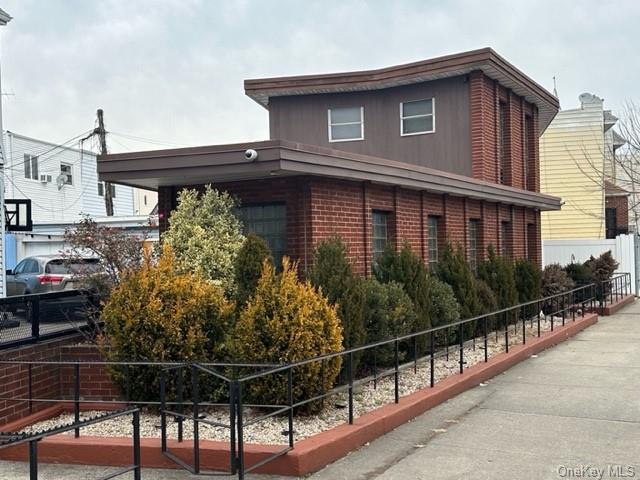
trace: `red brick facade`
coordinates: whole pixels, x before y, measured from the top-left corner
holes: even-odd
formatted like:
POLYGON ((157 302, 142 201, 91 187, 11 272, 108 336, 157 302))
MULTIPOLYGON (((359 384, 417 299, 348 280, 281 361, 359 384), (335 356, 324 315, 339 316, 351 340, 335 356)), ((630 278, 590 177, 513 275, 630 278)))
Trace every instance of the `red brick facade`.
POLYGON ((629 227, 628 210, 628 197, 621 195, 613 195, 611 196, 606 196, 605 208, 611 208, 616 210, 616 232, 627 232, 629 227))
POLYGON ((538 115, 537 108, 479 71, 470 73, 471 136, 472 174, 474 178, 496 183, 500 183, 500 109, 501 103, 506 111, 504 156, 506 155, 505 169, 503 177, 504 184, 532 191, 539 192, 539 162, 538 139, 538 115))
MULTIPOLYGON (((287 205, 287 252, 293 258, 298 260, 303 271, 310 265, 314 249, 318 243, 334 234, 340 235, 346 244, 355 270, 363 275, 371 273, 372 247, 372 211, 379 210, 390 212, 389 239, 396 247, 407 241, 415 252, 427 262, 427 218, 431 216, 439 217, 439 248, 443 247, 444 241, 465 246, 468 254, 468 230, 470 220, 478 220, 478 258, 483 258, 490 243, 500 252, 505 241, 507 251, 514 257, 528 257, 540 264, 541 258, 539 211, 477 200, 359 182, 316 177, 290 177, 265 180, 214 185, 235 195, 244 204, 281 202, 287 205), (507 238, 501 238, 502 222, 508 222, 507 238)), ((175 206, 174 190, 168 188, 159 190, 159 204, 163 209, 175 206)), ((170 212, 161 210, 165 217, 170 212)))

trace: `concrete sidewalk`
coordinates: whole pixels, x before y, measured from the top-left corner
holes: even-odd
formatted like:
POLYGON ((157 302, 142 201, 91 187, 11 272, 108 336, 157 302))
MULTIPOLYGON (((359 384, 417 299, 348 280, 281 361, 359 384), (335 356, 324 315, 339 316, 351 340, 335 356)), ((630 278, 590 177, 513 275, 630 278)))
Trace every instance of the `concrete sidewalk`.
MULTIPOLYGON (((441 405, 311 476, 313 480, 416 479, 497 479, 640 478, 640 301, 611 317, 601 317, 599 323, 560 345, 522 363, 493 379, 484 386, 476 387, 441 405)), ((105 473, 105 468, 43 465, 41 479, 90 479, 105 473)), ((0 462, 0 479, 27 479, 27 467, 25 463, 0 462)), ((199 478, 181 472, 144 469, 142 478, 163 480, 199 478)), ((248 476, 253 479, 275 479, 280 477, 248 476)))

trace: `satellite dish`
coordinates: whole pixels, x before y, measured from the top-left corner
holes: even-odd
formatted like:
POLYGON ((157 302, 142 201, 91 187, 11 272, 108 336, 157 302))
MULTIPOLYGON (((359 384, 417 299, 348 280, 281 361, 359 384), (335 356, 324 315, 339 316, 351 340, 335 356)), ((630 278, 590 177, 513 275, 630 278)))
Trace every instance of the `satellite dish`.
POLYGON ((56 177, 56 182, 58 190, 61 190, 67 181, 68 178, 66 174, 61 174, 56 177))

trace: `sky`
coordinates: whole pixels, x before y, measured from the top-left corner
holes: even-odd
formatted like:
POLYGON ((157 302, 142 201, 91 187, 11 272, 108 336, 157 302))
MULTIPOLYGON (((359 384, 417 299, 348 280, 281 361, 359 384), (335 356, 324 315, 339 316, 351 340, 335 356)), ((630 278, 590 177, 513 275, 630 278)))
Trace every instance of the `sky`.
POLYGON ((104 109, 110 151, 116 152, 268 139, 268 112, 244 94, 243 80, 249 78, 344 71, 384 67, 489 46, 551 92, 555 75, 562 109, 578 107, 578 94, 589 91, 605 99, 605 107, 617 111, 629 100, 640 101, 640 1, 562 1, 504 1, 252 0, 3 0, 0 4, 14 19, 0 30, 4 129, 60 144, 94 127, 96 108, 104 109))

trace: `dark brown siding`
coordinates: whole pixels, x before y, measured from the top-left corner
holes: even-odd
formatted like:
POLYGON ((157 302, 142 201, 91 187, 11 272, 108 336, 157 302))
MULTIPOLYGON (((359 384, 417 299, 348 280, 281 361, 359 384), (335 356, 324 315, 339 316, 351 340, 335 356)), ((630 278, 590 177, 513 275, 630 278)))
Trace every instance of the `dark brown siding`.
POLYGON ((363 92, 274 97, 270 99, 270 135, 272 139, 283 139, 411 163, 465 175, 471 176, 471 163, 469 89, 465 76, 399 87, 363 92), (364 106, 364 141, 329 143, 328 138, 328 125, 327 110, 332 107, 344 107, 348 106, 364 106), (403 101, 423 99, 435 98, 435 133, 401 137, 400 132, 400 117, 399 104, 403 101))

